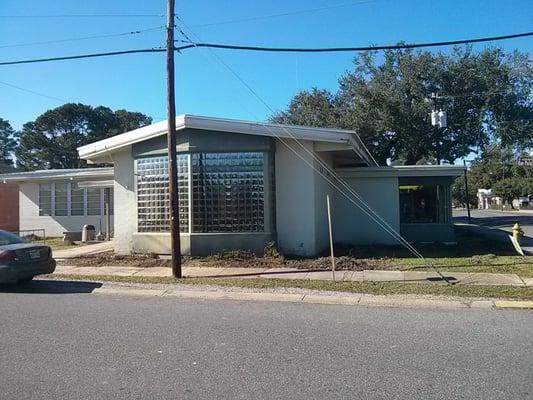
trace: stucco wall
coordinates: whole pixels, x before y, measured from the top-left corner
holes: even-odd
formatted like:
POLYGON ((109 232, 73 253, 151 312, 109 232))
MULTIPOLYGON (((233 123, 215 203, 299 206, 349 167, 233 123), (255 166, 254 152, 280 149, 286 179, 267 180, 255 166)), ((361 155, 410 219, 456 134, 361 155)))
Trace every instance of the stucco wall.
MULTIPOLYGON (((322 165, 316 160, 314 166, 315 165, 316 171, 314 172, 315 190, 315 202, 314 206, 315 210, 314 214, 315 232, 315 253, 320 253, 329 249, 329 232, 327 212, 327 196, 329 193, 332 210, 334 206, 336 189, 331 185, 330 180, 335 183, 334 179, 322 165)), ((327 166, 332 167, 332 162, 331 155, 327 153, 317 153, 317 155, 327 166)))
POLYGON ((39 183, 29 182, 19 184, 19 203, 20 225, 20 230, 45 229, 45 233, 47 237, 61 237, 65 231, 81 231, 84 224, 93 224, 98 232, 101 221, 102 230, 106 225, 105 216, 39 216, 39 183))
MULTIPOLYGON (((276 212, 277 240, 280 251, 285 254, 306 255, 312 255, 316 253, 315 219, 315 174, 312 168, 308 165, 284 144, 277 140, 275 157, 276 175, 276 212)), ((310 154, 306 153, 300 146, 293 141, 285 140, 303 159, 313 164, 314 162, 310 154)), ((312 142, 301 142, 309 151, 313 151, 312 142)))
POLYGON ((137 211, 135 189, 134 161, 131 155, 131 148, 113 154, 114 170, 114 191, 115 231, 114 244, 116 253, 121 254, 127 254, 131 253, 133 246, 133 233, 137 231, 137 211))
MULTIPOLYGON (((336 192, 333 210, 333 230, 335 243, 339 243, 352 245, 359 244, 397 244, 398 242, 374 221, 341 194, 336 192)), ((344 179, 372 208, 378 214, 393 228, 400 233, 399 212, 399 192, 398 181, 397 177, 374 176, 372 177, 352 177, 344 179)))

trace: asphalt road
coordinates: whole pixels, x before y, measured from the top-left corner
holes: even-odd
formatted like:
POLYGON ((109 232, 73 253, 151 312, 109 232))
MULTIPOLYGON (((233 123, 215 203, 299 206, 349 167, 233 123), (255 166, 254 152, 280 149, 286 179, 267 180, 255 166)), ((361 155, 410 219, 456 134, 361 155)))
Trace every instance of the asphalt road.
MULTIPOLYGON (((507 211, 501 212, 499 211, 476 210, 471 210, 472 223, 493 228, 499 228, 510 232, 513 225, 518 222, 522 227, 526 236, 533 237, 533 212, 523 211, 519 211, 515 212, 511 211, 507 211)), ((462 210, 454 210, 453 217, 454 222, 468 223, 467 212, 462 210)))
POLYGON ((187 300, 167 298, 144 298, 88 294, 93 287, 81 284, 64 290, 28 290, 34 293, 0 291, 0 399, 460 399, 533 399, 533 312, 524 311, 396 309, 252 302, 187 300))

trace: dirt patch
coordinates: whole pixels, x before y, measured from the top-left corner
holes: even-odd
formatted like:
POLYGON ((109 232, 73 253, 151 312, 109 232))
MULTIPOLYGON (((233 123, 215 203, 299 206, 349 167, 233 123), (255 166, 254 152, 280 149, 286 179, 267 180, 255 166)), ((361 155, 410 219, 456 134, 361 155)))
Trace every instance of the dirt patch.
POLYGON ((118 255, 111 251, 99 253, 83 255, 78 257, 61 260, 57 260, 59 265, 70 265, 91 267, 108 266, 123 266, 142 267, 146 268, 153 267, 171 267, 170 260, 161 259, 158 255, 149 253, 126 255, 118 255))
MULTIPOLYGON (((331 261, 330 257, 308 258, 260 257, 247 252, 228 252, 205 257, 183 257, 183 267, 229 268, 285 268, 308 269, 326 270, 331 268, 331 261)), ((93 254, 57 261, 61 265, 71 265, 91 267, 108 266, 126 266, 147 268, 156 267, 171 267, 170 260, 162 258, 155 254, 143 253, 128 255, 117 255, 110 251, 102 253, 93 254)), ((336 260, 336 270, 352 270, 356 271, 376 269, 390 269, 385 259, 359 259, 349 256, 338 256, 336 260)))

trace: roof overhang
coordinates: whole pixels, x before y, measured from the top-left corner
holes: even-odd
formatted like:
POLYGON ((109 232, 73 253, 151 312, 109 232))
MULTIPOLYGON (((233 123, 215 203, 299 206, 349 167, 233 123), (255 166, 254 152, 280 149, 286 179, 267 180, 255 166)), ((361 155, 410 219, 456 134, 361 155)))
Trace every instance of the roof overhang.
MULTIPOLYGON (((230 132, 243 134, 258 135, 284 139, 294 139, 345 145, 350 148, 369 166, 377 165, 354 131, 325 128, 319 128, 303 126, 274 124, 190 115, 185 114, 176 117, 176 130, 179 131, 187 128, 211 131, 230 132)), ((133 144, 141 142, 163 135, 167 133, 167 121, 163 121, 134 130, 77 148, 80 158, 90 161, 99 160, 133 144)))
POLYGON ((465 166, 432 165, 412 165, 408 166, 381 167, 367 168, 337 168, 336 171, 341 177, 348 178, 376 178, 395 177, 399 178, 410 177, 457 177, 462 175, 465 170, 465 166))
POLYGON ((0 182, 4 183, 13 182, 19 183, 31 181, 71 180, 76 180, 109 179, 109 178, 113 179, 114 173, 114 167, 105 167, 103 168, 68 169, 41 170, 26 172, 20 172, 0 175, 0 182))

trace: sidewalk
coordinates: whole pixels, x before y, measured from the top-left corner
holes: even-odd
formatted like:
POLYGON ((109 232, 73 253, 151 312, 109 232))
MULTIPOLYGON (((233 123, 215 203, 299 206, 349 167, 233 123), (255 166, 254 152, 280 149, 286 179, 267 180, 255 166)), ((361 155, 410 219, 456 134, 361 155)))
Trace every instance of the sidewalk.
MULTIPOLYGON (((329 281, 334 279, 331 271, 323 271, 281 268, 218 268, 184 267, 183 276, 187 278, 239 278, 246 279, 253 278, 278 279, 322 280, 329 281)), ((336 271, 334 280, 341 281, 366 282, 428 283, 445 283, 435 271, 388 271, 366 270, 364 271, 336 271)), ((58 265, 54 274, 69 275, 80 275, 93 276, 98 275, 152 277, 171 277, 171 269, 164 267, 142 268, 137 267, 119 266, 82 267, 58 265)), ((522 278, 515 274, 461 273, 443 272, 450 281, 460 285, 514 286, 533 287, 533 278, 522 278)))
POLYGON ((53 257, 56 259, 68 259, 90 254, 94 254, 108 251, 113 250, 114 246, 112 241, 105 241, 103 242, 86 244, 80 245, 70 248, 58 250, 53 250, 53 257))

